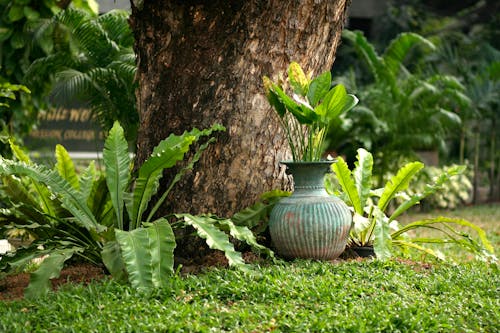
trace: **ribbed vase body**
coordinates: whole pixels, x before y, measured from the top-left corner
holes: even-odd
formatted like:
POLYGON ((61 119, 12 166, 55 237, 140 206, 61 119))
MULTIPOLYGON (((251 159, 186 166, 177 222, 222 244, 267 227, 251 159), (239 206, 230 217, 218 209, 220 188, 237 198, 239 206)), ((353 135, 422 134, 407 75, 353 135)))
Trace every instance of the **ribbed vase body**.
POLYGON ((345 203, 339 199, 328 194, 324 188, 324 177, 333 161, 321 161, 319 162, 283 162, 288 168, 294 179, 294 193, 289 197, 284 198, 276 204, 271 212, 269 225, 272 242, 279 255, 286 258, 306 258, 328 260, 338 257, 345 249, 352 221, 352 215, 345 203))

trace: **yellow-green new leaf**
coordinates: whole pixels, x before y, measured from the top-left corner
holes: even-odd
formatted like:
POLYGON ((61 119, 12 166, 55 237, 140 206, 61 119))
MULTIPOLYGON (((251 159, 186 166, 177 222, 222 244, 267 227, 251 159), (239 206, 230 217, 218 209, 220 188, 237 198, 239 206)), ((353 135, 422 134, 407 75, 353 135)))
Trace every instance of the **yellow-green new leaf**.
POLYGON ((396 195, 398 193, 407 189, 412 178, 418 172, 424 167, 423 163, 419 162, 411 162, 402 167, 397 173, 397 174, 390 179, 385 186, 382 194, 378 203, 378 207, 384 212, 390 202, 396 195))
POLYGON ((55 154, 56 160, 57 162, 55 167, 58 172, 74 189, 79 190, 80 186, 78 178, 76 172, 74 164, 66 149, 62 145, 58 144, 56 145, 55 154))
POLYGON ((347 197, 350 203, 353 207, 356 213, 363 216, 363 208, 354 182, 351 176, 351 172, 349 169, 347 164, 342 157, 338 157, 336 162, 332 166, 332 168, 335 173, 341 187, 344 193, 347 197))

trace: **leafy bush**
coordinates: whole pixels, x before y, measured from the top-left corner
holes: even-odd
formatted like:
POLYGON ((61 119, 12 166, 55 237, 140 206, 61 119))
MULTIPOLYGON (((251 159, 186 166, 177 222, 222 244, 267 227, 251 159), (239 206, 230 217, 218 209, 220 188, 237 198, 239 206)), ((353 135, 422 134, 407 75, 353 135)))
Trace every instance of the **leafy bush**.
POLYGON ((35 30, 36 37, 46 50, 47 55, 37 59, 30 65, 26 74, 27 82, 39 93, 49 95, 52 103, 58 106, 74 106, 75 101, 89 108, 104 130, 111 128, 115 120, 119 121, 124 128, 128 141, 135 141, 138 123, 138 115, 136 110, 135 93, 136 83, 134 79, 136 70, 135 57, 133 50, 133 36, 128 23, 129 12, 114 10, 99 16, 94 15, 82 10, 69 8, 58 13, 35 30))
POLYGON ((458 133, 462 120, 455 111, 470 104, 470 100, 465 94, 465 89, 456 77, 441 74, 425 75, 417 70, 413 71, 405 66, 405 58, 419 46, 426 51, 434 52, 436 48, 432 42, 420 35, 413 33, 403 33, 394 38, 380 55, 360 31, 343 30, 344 39, 352 44, 372 79, 368 84, 357 86, 365 76, 359 77, 354 76, 343 78, 344 84, 360 98, 360 104, 332 128, 329 134, 330 148, 336 150, 339 154, 354 157, 356 147, 363 147, 376 153, 375 170, 382 175, 393 170, 394 162, 402 156, 411 157, 417 149, 438 149, 446 147, 445 139, 454 131, 458 133))
MULTIPOLYGON (((421 203, 424 209, 431 209, 435 208, 448 209, 454 209, 466 203, 470 202, 470 198, 472 191, 472 185, 470 172, 468 168, 461 173, 457 174, 452 177, 442 185, 440 190, 423 199, 421 203)), ((426 184, 433 182, 443 173, 447 173, 451 170, 462 167, 458 165, 448 165, 450 166, 438 167, 428 166, 415 176, 415 180, 411 187, 406 190, 406 194, 412 196, 425 190, 426 184)))
MULTIPOLYGON (((201 154, 214 139, 211 133, 225 129, 219 124, 205 130, 194 129, 179 136, 171 135, 156 146, 151 155, 138 170, 136 174, 132 174, 131 160, 122 127, 116 121, 106 140, 103 155, 105 174, 97 174, 92 164, 79 176, 75 172, 74 166, 63 146, 56 146, 56 157, 58 161, 54 169, 34 164, 16 146, 12 145, 18 160, 0 159, 0 174, 3 178, 3 195, 11 207, 2 211, 1 230, 13 228, 29 229, 36 239, 33 243, 3 257, 0 261, 0 268, 4 271, 22 267, 36 257, 43 255, 48 256, 33 274, 26 295, 32 297, 47 293, 50 279, 58 276, 65 262, 76 255, 95 263, 103 263, 112 275, 119 280, 127 279, 136 288, 150 289, 163 286, 166 282, 165 277, 173 272, 173 253, 176 242, 170 223, 164 218, 155 218, 155 213, 167 197, 173 186, 198 160, 201 154), (152 208, 148 207, 152 197, 157 194, 160 179, 165 169, 173 167, 178 161, 182 160, 192 145, 203 137, 209 137, 180 171, 152 208)), ((193 225, 211 248, 223 250, 231 264, 245 268, 243 260, 233 259, 238 257, 224 230, 228 230, 231 235, 258 247, 247 228, 237 227, 229 220, 214 221, 206 218, 183 215, 177 226, 193 225)))

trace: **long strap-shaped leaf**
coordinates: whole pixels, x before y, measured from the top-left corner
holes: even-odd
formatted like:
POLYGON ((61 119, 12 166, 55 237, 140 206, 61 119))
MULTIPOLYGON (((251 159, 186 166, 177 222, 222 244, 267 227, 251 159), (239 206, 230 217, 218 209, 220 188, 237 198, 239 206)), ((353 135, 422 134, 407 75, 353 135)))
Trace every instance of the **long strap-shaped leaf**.
MULTIPOLYGON (((143 221, 142 215, 147 208, 152 196, 156 193, 159 185, 158 183, 164 169, 173 167, 179 161, 183 159, 191 144, 197 141, 203 136, 209 136, 215 131, 221 131, 226 129, 223 126, 216 124, 211 127, 203 130, 193 129, 189 132, 184 132, 181 136, 171 135, 166 139, 161 141, 154 149, 151 157, 143 164, 139 170, 139 175, 136 181, 133 196, 133 203, 127 207, 130 215, 133 227, 143 221)), ((174 178, 166 191, 162 196, 148 216, 147 220, 149 222, 161 203, 162 204, 171 189, 187 171, 192 169, 193 165, 197 162, 201 154, 215 139, 211 138, 203 145, 199 149, 190 162, 182 169, 178 173, 174 178)))
POLYGON ((231 219, 223 219, 218 221, 221 225, 227 226, 232 237, 241 241, 245 242, 253 248, 261 252, 264 252, 271 257, 274 257, 274 252, 268 248, 260 244, 258 244, 256 239, 254 235, 251 230, 244 226, 236 226, 231 219))
POLYGON ((376 255, 378 259, 382 260, 386 260, 392 257, 392 240, 389 223, 386 221, 388 220, 383 212, 376 206, 373 212, 375 220, 374 231, 373 230, 374 236, 374 250, 376 255))
POLYGON ((394 220, 398 216, 428 196, 442 189, 445 183, 449 181, 451 177, 461 174, 465 171, 466 167, 464 166, 454 166, 442 173, 434 183, 426 186, 423 192, 414 195, 397 207, 390 217, 390 221, 394 220))
POLYGON ((57 162, 56 164, 56 168, 59 173, 71 186, 77 190, 79 190, 79 181, 76 172, 74 164, 66 149, 61 145, 56 145, 55 154, 57 162))
MULTIPOLYGON (((53 201, 50 198, 49 192, 47 188, 40 184, 35 180, 33 178, 33 182, 30 184, 35 192, 38 194, 38 201, 44 212, 52 216, 56 215, 57 208, 53 201)), ((25 164, 32 165, 33 163, 27 154, 17 145, 11 140, 9 140, 10 147, 13 154, 18 160, 25 163, 25 164)))
MULTIPOLYGON (((355 169, 353 170, 353 174, 355 181, 355 183, 359 197, 360 203, 361 208, 365 207, 368 197, 369 197, 372 184, 372 178, 373 158, 371 153, 362 148, 357 150, 357 162, 355 162, 355 169)), ((359 212, 356 213, 360 214, 359 212)))
POLYGON ((336 163, 333 164, 332 168, 335 173, 340 185, 341 185, 343 191, 347 196, 356 213, 363 215, 363 208, 361 204, 357 189, 351 176, 351 172, 348 167, 347 164, 342 157, 338 157, 336 163))
POLYGON ((129 232, 115 229, 116 239, 119 245, 125 267, 129 277, 129 281, 133 287, 140 289, 149 289, 163 287, 167 277, 173 273, 173 253, 175 246, 175 237, 168 221, 164 219, 160 219, 153 223, 149 223, 147 227, 138 228, 129 232))
POLYGON ((399 192, 403 191, 407 189, 410 181, 414 175, 424 167, 423 163, 419 162, 412 162, 407 164, 398 170, 397 174, 390 179, 385 186, 382 194, 378 203, 378 206, 382 212, 386 209, 389 203, 395 196, 399 192))
POLYGON ((84 251, 80 248, 65 248, 61 249, 55 249, 50 253, 48 258, 45 258, 36 271, 31 274, 30 283, 25 292, 25 297, 31 299, 35 299, 48 293, 51 289, 50 279, 59 277, 61 271, 66 261, 72 257, 75 252, 84 251))
POLYGON ((212 143, 216 141, 216 138, 212 137, 206 142, 198 148, 194 155, 191 159, 175 176, 170 183, 168 187, 162 195, 157 201, 154 206, 150 211, 146 220, 148 222, 150 221, 166 199, 168 195, 173 188, 182 178, 188 171, 192 170, 194 166, 199 160, 202 154, 208 147, 212 143))
POLYGON ((234 245, 230 242, 228 236, 214 225, 214 220, 205 216, 194 216, 189 214, 175 215, 180 218, 184 218, 185 223, 195 228, 198 234, 201 238, 205 239, 207 244, 210 248, 223 251, 231 266, 235 266, 241 269, 246 269, 246 265, 240 253, 234 249, 234 245))
POLYGON ((106 170, 106 181, 117 219, 116 225, 119 229, 123 229, 124 221, 123 211, 124 209, 124 194, 130 179, 130 159, 127 142, 125 138, 123 129, 118 122, 115 122, 105 142, 103 153, 103 157, 106 170))
POLYGON ((388 70, 394 75, 398 75, 401 66, 403 62, 411 48, 417 44, 423 45, 431 50, 436 50, 434 44, 425 38, 415 33, 405 32, 407 33, 402 33, 392 40, 390 44, 385 51, 383 57, 388 70))
POLYGON ((104 231, 106 228, 98 224, 94 216, 87 205, 81 193, 76 190, 54 170, 50 170, 41 165, 27 165, 23 163, 7 160, 2 158, 0 161, 0 174, 9 175, 25 175, 50 187, 52 192, 59 196, 64 207, 73 214, 78 224, 89 230, 94 230, 98 232, 104 231))
POLYGON ((438 218, 427 219, 415 221, 408 224, 402 227, 397 231, 392 234, 392 238, 398 238, 401 234, 413 229, 419 228, 436 224, 444 224, 459 225, 467 227, 473 229, 478 235, 484 248, 489 252, 493 254, 494 253, 494 249, 492 245, 488 239, 486 233, 483 229, 476 225, 466 220, 456 218, 440 217, 436 217, 438 218))
POLYGON ((165 168, 169 168, 173 166, 179 161, 183 159, 185 154, 189 149, 190 145, 195 141, 196 137, 185 132, 182 136, 171 135, 160 143, 165 149, 157 149, 148 160, 146 160, 140 168, 138 177, 135 182, 135 186, 133 194, 132 205, 127 207, 130 216, 131 224, 131 229, 138 227, 142 219, 142 216, 147 207, 152 196, 157 192, 159 185, 159 180, 162 176, 162 173, 165 168))

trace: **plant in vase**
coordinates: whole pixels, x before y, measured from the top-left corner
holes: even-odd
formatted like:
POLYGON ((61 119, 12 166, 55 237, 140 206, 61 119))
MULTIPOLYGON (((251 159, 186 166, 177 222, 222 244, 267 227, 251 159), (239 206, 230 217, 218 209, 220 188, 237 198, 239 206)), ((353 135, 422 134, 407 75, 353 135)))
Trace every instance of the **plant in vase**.
POLYGON ((292 62, 288 69, 288 82, 292 95, 287 94, 284 79, 274 83, 267 76, 263 78, 267 99, 278 115, 289 144, 293 160, 284 162, 294 179, 294 193, 278 202, 271 212, 269 223, 271 238, 278 253, 284 257, 293 258, 334 259, 344 251, 352 221, 352 216, 346 205, 339 199, 328 195, 324 188, 324 176, 330 169, 332 161, 322 160, 325 147, 325 139, 330 126, 340 115, 354 107, 358 101, 356 97, 347 93, 343 85, 332 86, 331 72, 327 71, 314 78, 305 74, 298 63, 292 62))

